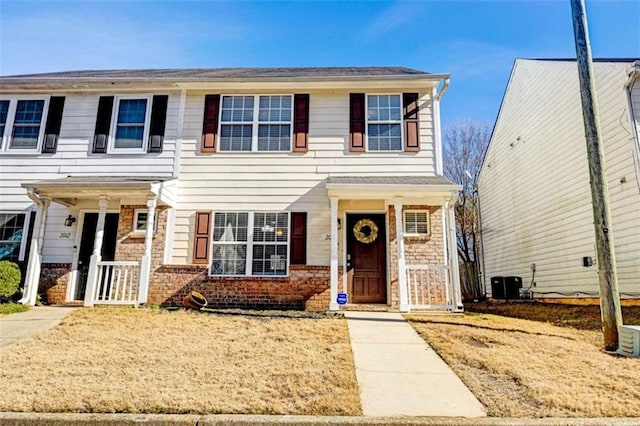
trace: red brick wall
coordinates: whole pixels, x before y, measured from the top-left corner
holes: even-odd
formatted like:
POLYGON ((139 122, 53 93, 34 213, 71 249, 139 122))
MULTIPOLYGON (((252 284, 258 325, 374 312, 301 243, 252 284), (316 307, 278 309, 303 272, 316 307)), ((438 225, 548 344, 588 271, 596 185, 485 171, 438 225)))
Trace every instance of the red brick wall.
POLYGON ((154 270, 151 274, 148 304, 180 304, 183 298, 192 291, 197 291, 203 294, 207 299, 209 306, 225 308, 290 309, 305 309, 311 311, 323 311, 329 308, 330 291, 329 287, 330 273, 328 266, 315 266, 291 265, 289 277, 208 277, 207 266, 193 265, 164 265, 154 270))
MULTIPOLYGON (((146 205, 122 205, 120 209, 117 243, 115 257, 115 261, 140 261, 144 254, 145 233, 133 233, 133 223, 135 211, 137 209, 147 210, 146 205)), ((161 265, 163 260, 168 209, 158 210, 158 217, 157 230, 153 237, 152 254, 152 267, 156 267, 161 265)))
MULTIPOLYGON (((442 211, 442 206, 410 205, 404 205, 403 210, 429 210, 429 227, 430 235, 421 237, 405 237, 405 259, 407 265, 445 264, 445 243, 443 234, 442 211)), ((396 214, 394 206, 389 206, 389 239, 390 243, 389 252, 390 259, 391 301, 391 306, 395 308, 399 307, 399 301, 397 269, 397 239, 395 223, 396 219, 396 214)), ((435 285, 442 287, 447 283, 443 281, 438 281, 435 285)), ((444 301, 439 298, 432 303, 441 303, 444 301)))
POLYGON ((48 303, 53 304, 64 304, 66 301, 67 286, 69 285, 71 272, 71 264, 63 264, 43 263, 41 266, 41 270, 40 279, 38 287, 38 293, 45 293, 48 303))

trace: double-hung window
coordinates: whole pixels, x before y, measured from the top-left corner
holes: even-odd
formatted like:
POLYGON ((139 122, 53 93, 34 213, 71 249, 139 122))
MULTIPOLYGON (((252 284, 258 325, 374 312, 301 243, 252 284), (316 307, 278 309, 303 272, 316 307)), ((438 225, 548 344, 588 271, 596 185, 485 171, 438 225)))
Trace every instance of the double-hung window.
POLYGON ((217 212, 214 217, 212 258, 210 274, 216 276, 224 275, 249 276, 286 276, 288 271, 289 231, 289 212, 217 212))
POLYGON ((401 95, 397 94, 386 94, 382 95, 367 95, 367 119, 368 151, 400 151, 403 149, 402 134, 402 118, 401 95))
POLYGON ((150 97, 135 98, 119 97, 115 109, 113 148, 122 152, 133 151, 137 152, 145 149, 145 142, 148 136, 150 113, 150 97))
POLYGON ((27 152, 33 152, 38 150, 44 134, 44 125, 48 100, 41 98, 29 98, 24 99, 0 100, 0 150, 4 151, 27 152))
POLYGON ((220 151, 282 151, 287 152, 291 150, 292 118, 292 97, 288 95, 262 95, 258 96, 222 96, 220 119, 220 151))
POLYGON ((0 260, 17 261, 21 260, 23 243, 26 239, 25 221, 26 215, 21 213, 0 213, 0 260))

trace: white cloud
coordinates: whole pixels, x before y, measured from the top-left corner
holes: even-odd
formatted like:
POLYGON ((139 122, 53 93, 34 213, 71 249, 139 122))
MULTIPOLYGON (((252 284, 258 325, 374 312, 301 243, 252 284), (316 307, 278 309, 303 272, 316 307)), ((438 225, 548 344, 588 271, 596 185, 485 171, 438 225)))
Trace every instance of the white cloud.
POLYGON ((424 3, 415 1, 411 2, 407 1, 397 1, 393 5, 379 13, 363 30, 359 37, 360 41, 371 41, 377 39, 414 20, 419 13, 421 13, 424 7, 424 3))

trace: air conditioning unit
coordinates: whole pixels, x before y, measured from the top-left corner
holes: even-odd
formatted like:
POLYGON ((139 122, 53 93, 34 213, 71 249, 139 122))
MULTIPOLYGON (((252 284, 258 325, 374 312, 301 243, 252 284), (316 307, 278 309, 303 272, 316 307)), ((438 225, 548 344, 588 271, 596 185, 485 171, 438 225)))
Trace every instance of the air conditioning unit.
POLYGON ((640 326, 623 325, 619 327, 619 346, 617 352, 618 354, 631 357, 640 357, 640 326))

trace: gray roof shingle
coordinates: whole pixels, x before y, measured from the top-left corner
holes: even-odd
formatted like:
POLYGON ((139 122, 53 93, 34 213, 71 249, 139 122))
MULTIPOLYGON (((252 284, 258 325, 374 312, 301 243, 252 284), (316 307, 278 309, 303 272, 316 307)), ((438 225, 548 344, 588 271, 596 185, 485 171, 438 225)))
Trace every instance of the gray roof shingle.
POLYGON ((127 70, 87 70, 4 76, 0 76, 0 82, 5 79, 73 79, 106 80, 120 79, 133 80, 137 79, 146 80, 197 81, 235 79, 308 78, 337 78, 419 76, 429 76, 429 73, 404 67, 291 67, 287 68, 203 68, 181 69, 149 69, 127 70))

